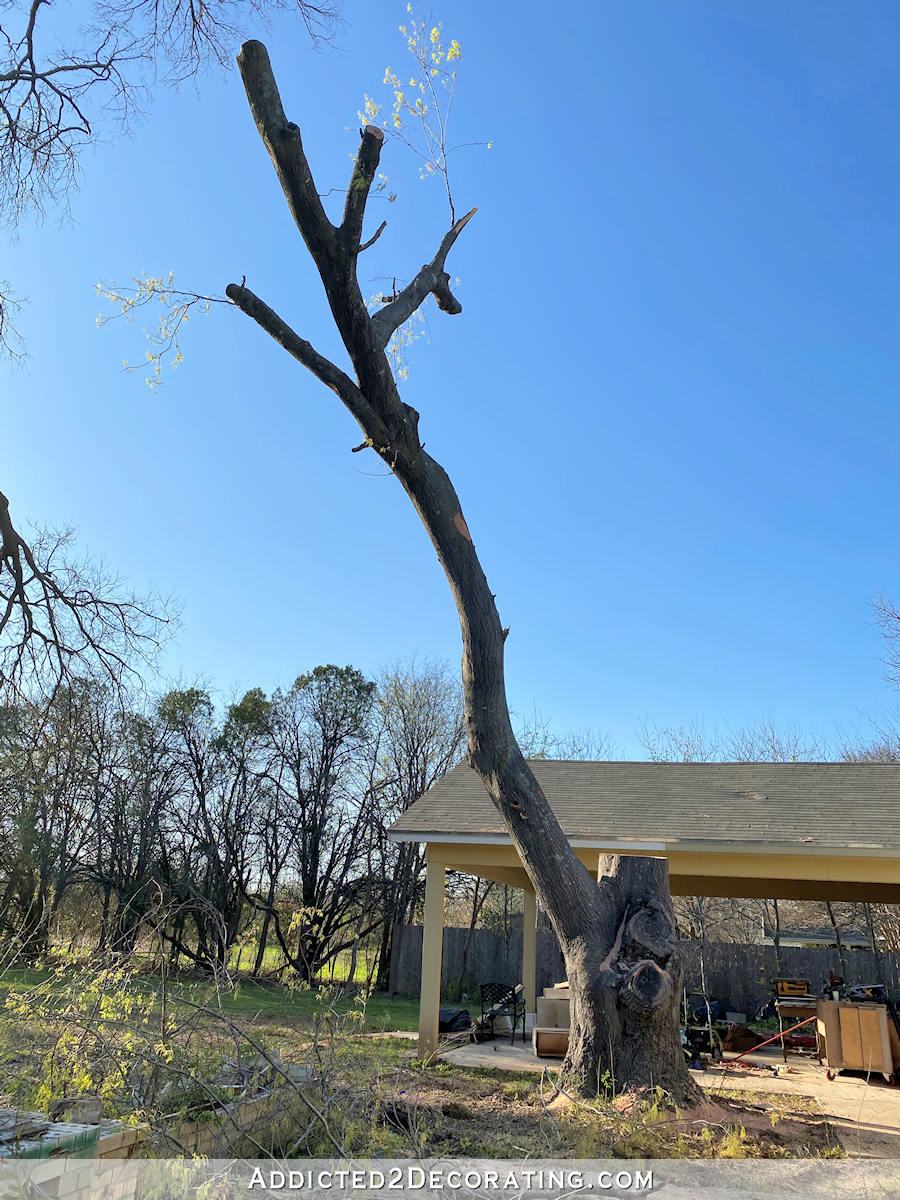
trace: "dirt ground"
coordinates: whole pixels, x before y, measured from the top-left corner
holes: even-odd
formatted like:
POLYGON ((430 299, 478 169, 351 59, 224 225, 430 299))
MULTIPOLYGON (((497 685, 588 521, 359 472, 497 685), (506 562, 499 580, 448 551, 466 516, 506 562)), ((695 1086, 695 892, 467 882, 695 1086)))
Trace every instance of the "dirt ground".
POLYGON ((773 1076, 773 1067, 783 1067, 784 1061, 778 1050, 761 1052, 737 1063, 697 1074, 698 1082, 710 1096, 727 1094, 733 1096, 747 1090, 774 1095, 812 1097, 832 1123, 847 1154, 852 1157, 900 1159, 900 1087, 888 1083, 879 1075, 869 1077, 857 1072, 841 1072, 831 1081, 827 1079, 825 1069, 814 1059, 792 1055, 788 1057, 788 1072, 778 1077, 773 1076))
POLYGON ((721 1096, 701 1109, 684 1115, 645 1103, 639 1110, 621 1111, 615 1103, 600 1099, 594 1104, 573 1103, 566 1098, 555 1097, 552 1085, 538 1075, 515 1075, 500 1071, 440 1064, 425 1071, 401 1072, 393 1078, 388 1107, 399 1101, 401 1123, 411 1112, 422 1131, 427 1131, 426 1153, 445 1156, 620 1158, 643 1157, 715 1158, 832 1156, 841 1152, 836 1137, 817 1105, 794 1096, 765 1098, 748 1091, 721 1096))
MULTIPOLYGON (((773 1069, 785 1067, 779 1050, 766 1050, 750 1055, 732 1066, 727 1063, 695 1074, 697 1081, 712 1102, 747 1108, 747 1130, 760 1124, 752 1118, 755 1112, 764 1120, 775 1111, 780 1128, 783 1118, 794 1112, 804 1114, 801 1120, 811 1121, 815 1114, 831 1127, 848 1157, 900 1159, 900 1088, 886 1083, 879 1075, 867 1080, 862 1074, 846 1072, 829 1081, 823 1067, 814 1059, 793 1055, 789 1056, 788 1071, 776 1076, 773 1069)), ((552 1074, 560 1060, 535 1058, 529 1046, 497 1041, 449 1049, 441 1057, 462 1067, 478 1067, 539 1074, 547 1067, 552 1074)))

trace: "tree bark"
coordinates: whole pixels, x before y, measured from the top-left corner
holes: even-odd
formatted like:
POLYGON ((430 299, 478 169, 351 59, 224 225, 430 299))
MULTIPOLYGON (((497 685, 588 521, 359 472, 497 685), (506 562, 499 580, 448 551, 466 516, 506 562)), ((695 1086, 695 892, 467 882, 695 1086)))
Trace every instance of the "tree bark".
POLYGON ((563 1073, 579 1091, 595 1094, 607 1072, 619 1090, 663 1086, 680 1104, 696 1101, 701 1094, 686 1070, 678 1032, 679 972, 665 862, 637 857, 609 859, 599 880, 595 880, 576 856, 520 750, 512 728, 505 692, 504 647, 506 636, 453 484, 442 467, 425 451, 418 434, 419 413, 401 400, 385 349, 392 334, 431 293, 444 312, 461 312, 444 266, 450 250, 476 209, 454 223, 433 258, 391 302, 371 316, 356 281, 366 200, 379 163, 384 133, 371 125, 364 129, 339 227, 325 215, 303 148, 299 128, 286 119, 265 46, 252 40, 244 45, 237 59, 256 126, 272 160, 290 210, 318 270, 338 330, 351 361, 356 380, 321 355, 244 284, 229 284, 226 295, 339 397, 363 430, 362 448, 372 448, 401 483, 426 528, 457 605, 463 644, 462 671, 469 758, 500 814, 561 944, 572 991, 572 1035, 563 1073))
POLYGON ((842 977, 846 983, 847 975, 847 967, 843 944, 838 923, 836 919, 831 901, 826 901, 825 904, 830 923, 833 931, 839 958, 842 977))
POLYGON ((776 968, 780 975, 782 969, 781 958, 780 917, 780 912, 777 898, 773 898, 774 919, 773 930, 773 941, 775 950, 776 968))
POLYGON ((257 979, 260 975, 263 967, 268 938, 268 934, 274 896, 272 891, 270 891, 263 917, 258 943, 256 956, 251 978, 257 979))

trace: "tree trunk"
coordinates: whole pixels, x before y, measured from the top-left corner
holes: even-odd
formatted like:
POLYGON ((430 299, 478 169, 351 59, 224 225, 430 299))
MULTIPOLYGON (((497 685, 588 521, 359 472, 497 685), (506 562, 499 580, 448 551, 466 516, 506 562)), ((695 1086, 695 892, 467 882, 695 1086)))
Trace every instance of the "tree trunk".
POLYGON ((97 945, 95 949, 95 954, 101 954, 106 950, 108 943, 108 936, 110 913, 112 890, 112 885, 108 883, 104 883, 102 893, 102 906, 100 928, 97 945))
POLYGON ((584 931, 561 946, 566 964, 571 995, 572 1034, 562 1073, 583 1093, 661 1087, 683 1103, 694 1098, 696 1086, 688 1075, 681 1047, 678 1016, 682 979, 673 914, 668 888, 668 868, 665 859, 605 855, 601 863, 604 881, 612 892, 610 910, 619 921, 613 933, 584 920, 584 931))
POLYGON ((252 978, 257 979, 261 972, 263 967, 268 937, 268 931, 271 918, 271 910, 273 901, 273 897, 270 895, 264 914, 258 943, 257 952, 252 973, 252 978))
POLYGON ((391 932, 388 990, 391 994, 399 994, 400 971, 404 949, 405 930, 406 926, 402 917, 393 924, 391 932))
POLYGON ((382 922, 380 941, 376 956, 375 990, 386 992, 390 990, 391 964, 393 949, 393 935, 395 924, 389 907, 382 922))
POLYGON ((847 970, 844 949, 837 920, 836 920, 831 901, 826 901, 825 904, 829 919, 834 935, 840 963, 841 975, 845 982, 847 981, 847 970))
POLYGON ((882 956, 879 948, 877 939, 872 904, 866 901, 863 905, 863 909, 871 951, 873 955, 876 968, 876 973, 880 977, 882 970, 882 956))
POLYGON ((426 452, 418 436, 419 413, 401 400, 385 349, 393 334, 432 293, 443 312, 460 313, 445 266, 448 253, 476 210, 453 223, 435 255, 400 293, 375 314, 369 314, 356 278, 367 196, 379 165, 384 133, 373 125, 365 127, 348 189, 341 224, 335 227, 325 213, 303 147, 299 128, 286 118, 265 47, 252 40, 242 47, 238 62, 257 129, 272 160, 292 214, 318 270, 338 330, 353 366, 356 381, 307 343, 243 283, 227 285, 226 295, 339 397, 364 431, 361 449, 373 449, 401 483, 426 528, 451 589, 457 607, 463 642, 462 671, 469 758, 497 809, 562 946, 572 989, 572 1034, 564 1073, 579 1091, 595 1094, 607 1069, 619 1090, 663 1085, 681 1104, 699 1100, 699 1090, 687 1071, 678 1036, 679 973, 666 863, 639 857, 608 859, 602 879, 594 880, 571 847, 516 742, 506 701, 503 659, 506 636, 455 490, 444 469, 426 452))
POLYGON ((707 984, 705 954, 706 939, 705 932, 705 920, 702 897, 697 897, 698 926, 699 938, 699 954, 700 976, 701 992, 705 998, 707 995, 707 984))
POLYGON ((778 900, 773 898, 774 919, 773 928, 773 941, 775 950, 776 968, 780 976, 782 969, 780 929, 780 913, 778 900))
POLYGON ((481 878, 476 878, 472 904, 472 910, 468 928, 462 951, 460 968, 457 985, 461 994, 466 977, 471 946, 478 918, 489 895, 494 885, 491 881, 485 880, 485 891, 479 898, 479 890, 481 882, 481 878))
POLYGON ((416 887, 415 870, 416 856, 410 843, 402 843, 399 849, 394 880, 391 892, 378 960, 377 989, 396 993, 403 933, 409 910, 414 900, 416 887))

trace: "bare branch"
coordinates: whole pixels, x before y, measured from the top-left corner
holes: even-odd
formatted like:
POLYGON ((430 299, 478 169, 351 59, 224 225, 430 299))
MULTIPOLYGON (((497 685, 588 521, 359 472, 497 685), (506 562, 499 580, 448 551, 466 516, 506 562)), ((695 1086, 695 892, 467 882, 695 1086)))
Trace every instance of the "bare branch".
POLYGON ((83 562, 75 562, 66 552, 72 540, 68 532, 40 534, 30 545, 13 526, 7 497, 0 492, 0 686, 18 691, 30 682, 53 689, 74 671, 97 670, 117 685, 127 676, 138 677, 134 661, 149 662, 158 650, 173 616, 166 608, 124 591, 120 582, 83 562))
POLYGON ((294 357, 340 397, 356 387, 350 378, 334 364, 316 351, 312 345, 301 337, 269 306, 244 285, 230 284, 226 288, 226 294, 243 312, 254 320, 294 357))
POLYGON ((885 679, 889 682, 900 685, 900 610, 884 593, 878 592, 872 600, 876 623, 880 626, 885 648, 884 663, 886 668, 885 679))
POLYGON ((22 32, 12 32, 7 21, 0 30, 0 216, 15 223, 30 207, 42 212, 46 202, 65 204, 68 191, 77 183, 79 150, 96 139, 101 126, 126 123, 142 102, 153 73, 160 73, 170 82, 180 82, 199 73, 211 61, 223 67, 231 65, 231 48, 252 20, 268 20, 273 10, 296 10, 315 44, 325 42, 338 19, 335 5, 300 0, 219 0, 198 4, 191 0, 95 0, 89 24, 75 48, 58 47, 56 36, 44 29, 42 23, 52 9, 51 0, 33 0, 23 14, 22 32))
POLYGON ((408 319, 430 294, 434 294, 439 308, 453 316, 462 312, 462 306, 452 294, 449 285, 450 278, 443 268, 450 250, 464 227, 477 211, 475 207, 451 227, 443 239, 437 253, 429 264, 424 265, 415 277, 399 294, 396 298, 373 316, 372 321, 380 347, 386 346, 393 332, 408 319))
POLYGON ((375 125, 367 125, 363 134, 346 196, 344 212, 340 229, 347 245, 355 255, 361 251, 360 243, 364 216, 370 188, 378 167, 384 136, 383 131, 375 125))
POLYGON ((358 253, 361 253, 372 246, 379 238, 386 228, 387 222, 383 220, 380 226, 379 226, 374 235, 361 245, 360 245, 358 253))
POLYGON ((374 424, 381 429, 380 444, 386 446, 389 441, 387 432, 360 389, 346 373, 322 355, 307 341, 301 337, 270 307, 245 286, 230 283, 226 288, 226 295, 248 316, 340 398, 368 435, 374 424))
POLYGON ((5 281, 0 281, 0 359, 5 358, 14 362, 20 361, 24 356, 24 341, 15 323, 15 319, 22 306, 21 300, 13 294, 9 284, 5 281))
POLYGON ((334 256, 336 245, 336 230, 325 214, 304 152, 299 128, 287 120, 266 48, 261 42, 253 40, 244 43, 237 60, 247 96, 259 134, 272 160, 293 217, 315 261, 334 256))

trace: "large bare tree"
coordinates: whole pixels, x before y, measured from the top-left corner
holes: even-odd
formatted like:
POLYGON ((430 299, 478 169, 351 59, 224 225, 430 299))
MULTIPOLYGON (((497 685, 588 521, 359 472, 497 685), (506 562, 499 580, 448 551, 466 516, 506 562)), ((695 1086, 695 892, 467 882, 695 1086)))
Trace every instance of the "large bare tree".
POLYGON ((663 1086, 680 1104, 695 1101, 700 1092, 688 1074, 681 1049, 677 1018, 681 976, 665 859, 605 856, 596 879, 576 857, 516 741, 507 704, 504 677, 504 630, 453 483, 441 466, 424 448, 418 433, 419 414, 401 399, 386 350, 391 336, 431 294, 445 313, 458 314, 462 307, 452 292, 446 266, 449 253, 476 211, 454 220, 434 255, 405 287, 374 313, 368 311, 357 278, 358 255, 375 239, 364 235, 365 206, 383 149, 383 130, 370 124, 363 129, 340 221, 335 225, 325 213, 304 149, 300 130, 285 114, 266 49, 259 41, 248 41, 237 59, 257 129, 274 165, 292 215, 317 268, 336 325, 352 364, 353 377, 321 354, 244 283, 228 285, 227 296, 340 399, 359 424, 364 438, 356 450, 372 449, 404 487, 430 537, 455 599, 463 641, 462 671, 469 759, 497 808, 551 920, 565 958, 571 990, 572 1034, 564 1071, 570 1086, 591 1094, 611 1078, 618 1090, 663 1086))

